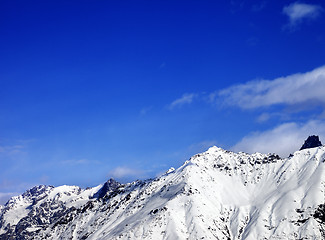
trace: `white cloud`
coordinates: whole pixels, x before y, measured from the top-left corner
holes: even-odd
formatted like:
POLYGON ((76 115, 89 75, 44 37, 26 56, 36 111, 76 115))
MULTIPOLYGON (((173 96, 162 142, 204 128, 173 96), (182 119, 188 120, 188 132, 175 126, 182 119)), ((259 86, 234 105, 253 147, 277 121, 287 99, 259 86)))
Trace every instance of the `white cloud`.
POLYGON ((323 9, 322 8, 321 6, 317 5, 294 2, 289 5, 284 7, 283 9, 283 13, 287 15, 289 18, 289 25, 287 26, 294 27, 298 24, 299 24, 304 20, 317 18, 321 13, 323 9))
POLYGON ((109 172, 109 176, 113 177, 114 178, 131 178, 129 177, 135 178, 133 177, 140 178, 144 178, 146 177, 145 174, 146 171, 132 168, 126 167, 118 167, 109 172))
POLYGON ((277 104, 291 105, 300 104, 307 104, 309 103, 325 105, 325 65, 309 72, 290 75, 285 77, 277 78, 273 80, 267 80, 251 81, 244 84, 236 85, 219 91, 214 99, 221 98, 221 100, 224 104, 238 106, 243 109, 250 109, 269 106, 277 104))
POLYGON ((167 107, 171 110, 177 107, 180 107, 186 104, 190 104, 194 101, 192 100, 198 95, 193 93, 190 94, 186 93, 182 95, 182 97, 175 100, 167 107))
POLYGON ((272 129, 262 132, 257 132, 250 134, 244 138, 231 148, 234 151, 241 151, 251 153, 257 152, 266 153, 274 153, 278 154, 283 157, 287 157, 291 153, 300 149, 306 138, 311 135, 318 135, 321 140, 325 141, 325 122, 317 120, 312 120, 308 122, 303 124, 299 124, 294 122, 286 123, 280 125, 272 129))

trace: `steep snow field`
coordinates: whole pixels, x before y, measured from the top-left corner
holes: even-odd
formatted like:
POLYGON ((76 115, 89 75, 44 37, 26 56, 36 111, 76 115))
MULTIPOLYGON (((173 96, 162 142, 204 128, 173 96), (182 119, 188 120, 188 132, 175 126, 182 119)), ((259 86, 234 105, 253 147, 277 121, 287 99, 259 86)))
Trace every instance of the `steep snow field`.
POLYGON ((18 235, 28 239, 175 239, 325 239, 325 192, 325 146, 298 151, 288 158, 282 159, 273 154, 259 154, 233 153, 214 146, 207 151, 194 156, 176 170, 172 168, 163 175, 158 178, 121 185, 112 180, 95 188, 84 190, 74 186, 50 187, 40 186, 28 191, 23 195, 12 198, 0 212, 0 239, 15 239, 18 235))

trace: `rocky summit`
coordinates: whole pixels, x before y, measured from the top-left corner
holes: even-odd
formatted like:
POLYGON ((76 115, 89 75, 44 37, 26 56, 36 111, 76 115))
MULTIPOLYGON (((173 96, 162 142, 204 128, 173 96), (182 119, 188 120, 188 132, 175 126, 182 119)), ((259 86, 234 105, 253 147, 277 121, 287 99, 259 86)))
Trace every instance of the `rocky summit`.
POLYGON ((319 136, 311 135, 313 136, 309 136, 300 149, 301 150, 309 148, 312 148, 322 146, 322 144, 320 140, 319 141, 319 136))
POLYGON ((38 186, 19 196, 13 197, 0 210, 0 239, 144 239, 247 239, 251 240, 280 239, 325 239, 325 147, 319 146, 298 151, 287 158, 281 158, 275 154, 260 154, 235 153, 213 146, 205 152, 195 155, 177 169, 172 168, 157 178, 124 184, 118 183, 112 179, 94 188, 82 189, 76 186, 38 186))

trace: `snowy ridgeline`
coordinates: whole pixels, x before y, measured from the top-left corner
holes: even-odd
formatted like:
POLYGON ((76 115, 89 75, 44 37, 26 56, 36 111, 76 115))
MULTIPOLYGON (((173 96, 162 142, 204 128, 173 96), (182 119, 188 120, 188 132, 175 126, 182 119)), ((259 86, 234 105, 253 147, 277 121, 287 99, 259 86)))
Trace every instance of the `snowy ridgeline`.
POLYGON ((296 152, 288 158, 282 159, 276 155, 235 153, 214 147, 203 153, 194 156, 177 169, 171 169, 159 178, 125 184, 120 184, 113 180, 94 188, 84 189, 74 186, 63 186, 59 187, 39 186, 11 199, 0 212, 0 239, 197 239, 325 239, 325 207, 324 203, 325 177, 325 147, 321 146, 296 152))

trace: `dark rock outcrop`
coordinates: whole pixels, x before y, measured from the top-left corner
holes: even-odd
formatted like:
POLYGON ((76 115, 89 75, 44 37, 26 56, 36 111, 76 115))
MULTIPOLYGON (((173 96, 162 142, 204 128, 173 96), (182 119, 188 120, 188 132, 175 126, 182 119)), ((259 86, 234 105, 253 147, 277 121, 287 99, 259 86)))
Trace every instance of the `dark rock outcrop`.
POLYGON ((117 189, 121 184, 113 179, 109 179, 103 186, 93 197, 96 198, 103 198, 106 194, 109 191, 113 191, 117 189))
POLYGON ((319 139, 319 136, 311 135, 313 136, 309 136, 300 149, 301 150, 311 148, 322 146, 322 144, 319 139))

